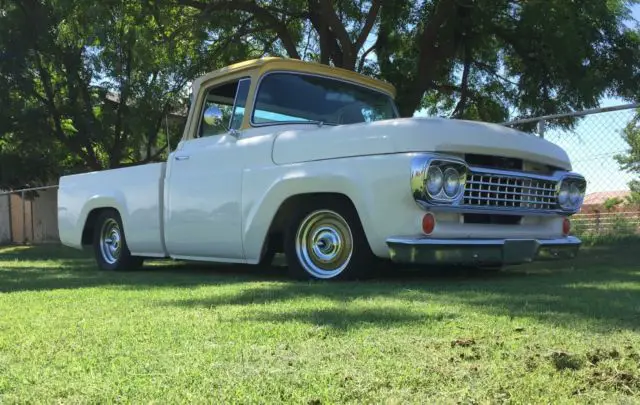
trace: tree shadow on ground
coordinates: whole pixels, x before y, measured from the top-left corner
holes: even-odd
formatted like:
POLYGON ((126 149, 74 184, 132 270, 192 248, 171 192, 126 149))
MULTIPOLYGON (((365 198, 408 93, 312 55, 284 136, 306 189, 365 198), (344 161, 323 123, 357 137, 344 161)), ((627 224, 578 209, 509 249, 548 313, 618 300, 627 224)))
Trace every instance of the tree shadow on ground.
POLYGON ((391 328, 400 325, 433 323, 453 320, 458 316, 448 313, 438 313, 434 314, 392 307, 357 308, 341 307, 333 308, 315 308, 295 309, 282 312, 278 312, 257 309, 238 319, 240 321, 251 321, 266 322, 278 324, 293 322, 299 322, 333 330, 343 332, 370 326, 391 328))
MULTIPOLYGON (((214 290, 205 298, 162 301, 159 305, 210 308, 224 306, 261 304, 318 298, 340 303, 377 298, 399 300, 409 303, 427 304, 432 302, 461 304, 490 314, 531 317, 556 324, 578 321, 594 323, 594 327, 609 330, 613 328, 638 329, 640 325, 640 267, 632 244, 585 249, 576 260, 565 262, 539 263, 511 268, 503 272, 470 271, 457 269, 438 269, 406 270, 398 266, 391 266, 378 278, 365 282, 294 282, 287 279, 282 268, 260 268, 256 266, 168 262, 153 262, 142 271, 114 273, 96 271, 91 255, 67 251, 58 247, 23 249, 16 251, 0 250, 0 292, 107 287, 122 289, 172 288, 238 284, 240 288, 226 291, 214 290)), ((343 326, 358 319, 348 312, 330 313, 320 309, 276 314, 255 312, 254 316, 279 322, 296 319, 313 323, 327 322, 343 326)), ((389 313, 385 315, 369 314, 360 318, 380 323, 393 319, 409 322, 421 319, 424 315, 389 313)))
POLYGON ((176 261, 172 260, 146 260, 144 268, 133 271, 111 272, 97 270, 92 254, 54 245, 20 246, 0 247, 0 292, 38 291, 43 290, 86 288, 105 286, 134 289, 172 287, 186 287, 208 285, 242 283, 250 281, 272 281, 279 277, 286 281, 281 271, 275 268, 261 269, 256 266, 176 261))
MULTIPOLYGON (((549 323, 560 325, 575 322, 588 322, 593 329, 609 331, 613 328, 640 330, 640 265, 636 259, 632 246, 592 247, 575 260, 567 262, 542 262, 530 265, 513 267, 503 272, 491 272, 450 268, 433 271, 406 270, 395 266, 389 267, 383 276, 367 282, 308 282, 247 285, 242 291, 231 294, 213 294, 205 298, 170 301, 163 304, 190 307, 207 307, 261 305, 272 303, 319 298, 339 303, 380 298, 404 301, 408 303, 423 303, 427 305, 431 302, 459 304, 491 314, 514 317, 518 316, 534 318, 549 323)), ((313 323, 323 313, 316 311, 298 311, 281 314, 261 314, 259 319, 276 321, 303 320, 313 323)))

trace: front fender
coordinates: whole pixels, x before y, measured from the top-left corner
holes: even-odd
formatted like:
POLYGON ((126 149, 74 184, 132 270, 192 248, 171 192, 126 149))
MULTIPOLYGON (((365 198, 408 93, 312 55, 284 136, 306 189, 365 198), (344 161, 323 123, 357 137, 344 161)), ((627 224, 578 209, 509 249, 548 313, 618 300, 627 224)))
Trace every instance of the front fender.
POLYGON ((313 193, 336 193, 344 195, 352 201, 358 213, 367 236, 371 234, 370 223, 362 218, 368 218, 369 206, 372 200, 371 190, 358 184, 358 176, 354 176, 354 171, 350 172, 345 165, 338 165, 334 162, 317 162, 288 166, 279 166, 266 169, 243 176, 243 244, 245 256, 248 263, 257 263, 259 258, 271 224, 282 203, 292 196, 313 193))

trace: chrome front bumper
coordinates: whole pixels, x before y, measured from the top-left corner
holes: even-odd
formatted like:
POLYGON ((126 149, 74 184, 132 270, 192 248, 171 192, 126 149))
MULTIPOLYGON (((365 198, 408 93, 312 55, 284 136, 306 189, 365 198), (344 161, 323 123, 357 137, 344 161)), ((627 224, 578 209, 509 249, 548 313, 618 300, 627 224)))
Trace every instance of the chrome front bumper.
POLYGON ((572 236, 555 239, 436 239, 424 237, 410 237, 394 237, 386 240, 390 253, 391 260, 400 263, 430 264, 497 265, 518 264, 547 259, 566 259, 575 257, 581 244, 580 239, 572 236))

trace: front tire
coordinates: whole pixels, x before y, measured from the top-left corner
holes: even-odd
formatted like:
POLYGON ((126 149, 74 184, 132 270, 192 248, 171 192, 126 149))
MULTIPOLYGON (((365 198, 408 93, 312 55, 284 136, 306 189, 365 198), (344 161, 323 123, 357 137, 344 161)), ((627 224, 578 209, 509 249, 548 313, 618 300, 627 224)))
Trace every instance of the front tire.
POLYGON ((284 248, 290 276, 296 279, 306 280, 311 279, 327 280, 340 279, 344 280, 370 277, 374 272, 374 256, 369 246, 358 216, 351 205, 338 200, 330 200, 311 204, 304 204, 289 220, 285 230, 284 248))
POLYGON ((143 258, 132 256, 128 248, 120 215, 114 210, 109 209, 104 211, 99 214, 94 227, 93 244, 94 255, 99 269, 105 271, 115 271, 134 270, 140 268, 143 263, 143 258))

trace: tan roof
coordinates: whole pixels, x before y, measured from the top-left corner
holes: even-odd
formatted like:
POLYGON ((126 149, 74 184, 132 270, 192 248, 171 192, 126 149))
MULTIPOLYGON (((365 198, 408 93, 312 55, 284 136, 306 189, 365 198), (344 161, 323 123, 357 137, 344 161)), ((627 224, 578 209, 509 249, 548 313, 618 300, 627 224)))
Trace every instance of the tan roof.
POLYGON ((628 196, 630 195, 630 192, 625 190, 620 190, 616 191, 607 191, 597 192, 591 193, 586 195, 584 199, 583 205, 602 205, 607 200, 611 198, 619 198, 624 200, 628 196))
POLYGON ((233 64, 211 72, 197 78, 194 82, 194 87, 198 87, 203 82, 212 78, 237 72, 255 69, 270 70, 290 70, 310 73, 330 76, 368 86, 387 93, 393 97, 396 97, 396 90, 393 85, 385 81, 381 80, 349 70, 331 66, 315 62, 298 60, 298 59, 278 57, 263 57, 263 58, 247 60, 233 64))

